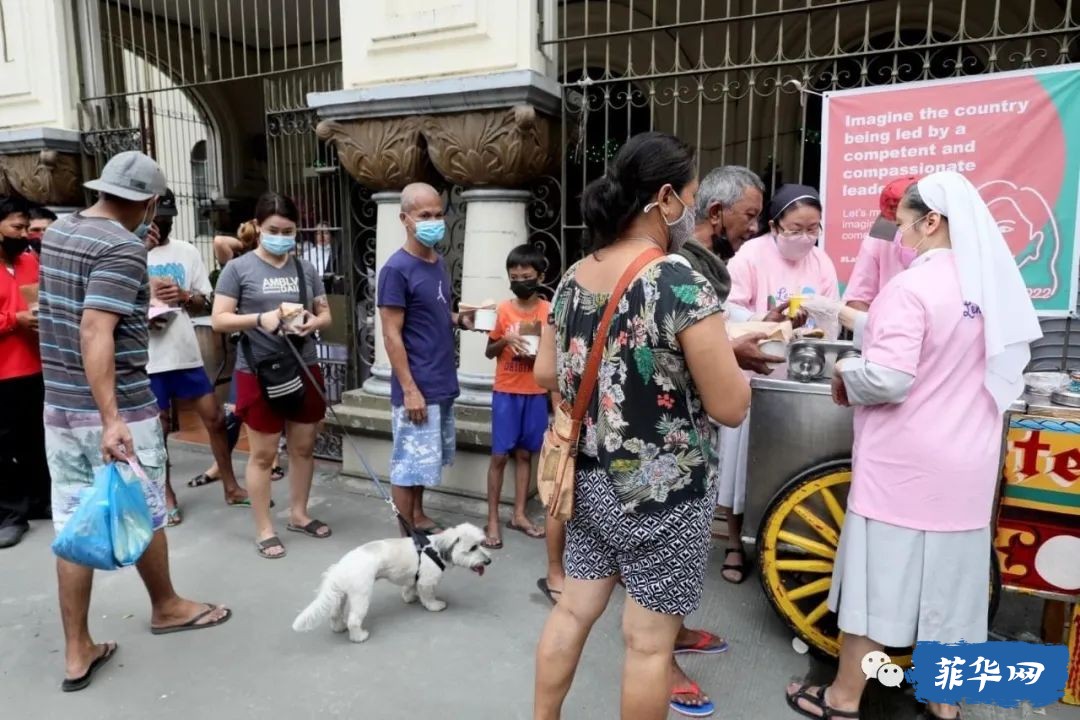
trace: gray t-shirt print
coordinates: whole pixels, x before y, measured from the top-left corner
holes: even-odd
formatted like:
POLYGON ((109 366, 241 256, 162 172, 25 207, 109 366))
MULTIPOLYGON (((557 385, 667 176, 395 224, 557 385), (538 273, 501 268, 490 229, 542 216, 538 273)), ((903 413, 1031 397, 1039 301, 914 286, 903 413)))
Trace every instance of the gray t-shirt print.
MULTIPOLYGON (((277 268, 265 261, 254 252, 249 252, 227 263, 220 275, 214 293, 238 300, 237 314, 252 314, 277 310, 283 302, 300 303, 300 295, 296 266, 292 258, 281 268, 277 268)), ((246 332, 256 363, 275 354, 284 348, 281 337, 271 335, 260 329, 246 332)), ((301 258, 300 264, 304 271, 307 286, 308 310, 313 310, 315 300, 325 296, 325 291, 312 264, 301 258)), ((302 356, 307 364, 314 365, 317 361, 317 356, 314 337, 309 335, 303 342, 302 356)), ((249 370, 244 352, 240 350, 237 354, 236 370, 249 370)))

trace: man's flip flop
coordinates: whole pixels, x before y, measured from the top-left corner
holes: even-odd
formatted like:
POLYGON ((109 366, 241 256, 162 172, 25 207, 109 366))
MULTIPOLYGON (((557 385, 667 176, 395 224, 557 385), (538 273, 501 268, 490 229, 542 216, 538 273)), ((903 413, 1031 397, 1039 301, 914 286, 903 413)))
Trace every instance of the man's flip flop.
POLYGON ((545 536, 545 531, 535 528, 532 533, 527 526, 519 525, 512 520, 509 520, 506 525, 507 528, 520 532, 533 539, 543 539, 545 536))
POLYGON ((707 631, 703 630, 692 630, 698 637, 698 641, 689 645, 675 646, 674 655, 687 654, 720 654, 725 652, 729 649, 729 645, 726 640, 707 631))
MULTIPOLYGON (((235 501, 226 501, 227 507, 242 508, 248 509, 251 508, 251 502, 250 497, 235 501)), ((276 504, 271 498, 270 504, 270 508, 274 508, 276 504)))
POLYGON ((496 540, 490 541, 487 537, 481 542, 481 546, 486 549, 493 550, 498 550, 503 548, 503 542, 500 540, 496 540))
POLYGON ((194 630, 200 630, 220 626, 229 620, 233 612, 229 609, 207 604, 205 610, 184 623, 176 625, 161 627, 151 627, 151 633, 155 635, 161 635, 194 630), (220 608, 225 610, 224 615, 217 620, 205 623, 199 624, 199 621, 220 608))
POLYGON ((72 679, 66 678, 62 681, 61 688, 62 692, 74 692, 84 689, 90 685, 94 674, 110 660, 118 649, 117 643, 107 643, 105 652, 93 661, 92 661, 87 670, 81 677, 72 679))
POLYGON ((255 545, 258 553, 262 557, 266 559, 279 559, 285 557, 287 553, 283 544, 276 535, 261 541, 256 541, 255 545), (269 554, 267 550, 277 547, 282 548, 282 552, 278 554, 269 554))
POLYGON ((557 596, 561 596, 562 592, 561 590, 553 589, 550 587, 546 578, 539 578, 536 584, 539 589, 547 598, 552 605, 556 605, 559 601, 557 596))
POLYGON ((201 473, 187 482, 188 487, 199 487, 217 482, 221 479, 219 478, 210 476, 205 473, 201 473))
POLYGON ((286 528, 289 531, 297 532, 319 539, 324 539, 330 537, 332 532, 329 526, 318 520, 313 519, 307 525, 299 526, 289 523, 286 528), (326 528, 327 532, 324 534, 319 534, 318 531, 323 528, 326 528))
POLYGON ((715 711, 715 704, 710 700, 704 700, 704 696, 698 684, 691 681, 689 685, 680 686, 673 689, 671 695, 692 695, 703 700, 702 704, 698 705, 694 705, 677 702, 673 699, 669 701, 670 708, 675 712, 682 715, 690 717, 704 717, 711 716, 715 711))

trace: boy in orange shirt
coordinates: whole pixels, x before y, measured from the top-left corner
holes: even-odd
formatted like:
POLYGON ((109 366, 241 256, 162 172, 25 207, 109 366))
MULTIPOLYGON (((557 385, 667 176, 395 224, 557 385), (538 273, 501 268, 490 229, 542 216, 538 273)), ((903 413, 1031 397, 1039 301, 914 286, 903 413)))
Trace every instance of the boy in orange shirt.
POLYGON ((531 455, 540 451, 548 422, 548 402, 545 391, 533 380, 533 368, 540 330, 550 311, 549 303, 538 295, 547 261, 536 248, 526 244, 514 248, 507 257, 506 265, 514 298, 503 302, 498 306, 496 324, 489 337, 486 356, 497 360, 492 406, 492 457, 488 473, 488 501, 489 513, 484 546, 494 550, 502 547, 499 507, 504 472, 511 453, 515 461, 515 498, 513 516, 506 526, 534 538, 544 538, 544 530, 533 525, 524 512, 532 468, 531 455))

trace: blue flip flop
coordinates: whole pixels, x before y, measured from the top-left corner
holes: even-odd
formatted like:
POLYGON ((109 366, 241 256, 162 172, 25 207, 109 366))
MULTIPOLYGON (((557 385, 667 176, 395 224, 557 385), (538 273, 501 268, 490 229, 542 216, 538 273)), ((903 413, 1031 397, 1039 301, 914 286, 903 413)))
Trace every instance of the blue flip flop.
MULTIPOLYGON (((675 712, 684 716, 691 717, 707 717, 712 715, 716 709, 714 703, 710 700, 706 701, 700 705, 692 705, 680 703, 672 700, 669 703, 670 708, 675 712)), ((700 687, 697 683, 692 681, 689 685, 675 688, 671 694, 674 695, 685 694, 703 696, 700 687)))

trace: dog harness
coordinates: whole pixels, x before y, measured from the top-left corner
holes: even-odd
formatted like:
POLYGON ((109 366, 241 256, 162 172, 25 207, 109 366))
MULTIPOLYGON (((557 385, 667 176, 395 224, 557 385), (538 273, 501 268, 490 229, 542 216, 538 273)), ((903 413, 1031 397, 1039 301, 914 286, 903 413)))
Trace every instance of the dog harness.
POLYGON ((411 531, 413 541, 418 553, 418 561, 416 573, 414 579, 414 584, 418 582, 422 560, 425 555, 442 571, 445 571, 446 565, 443 559, 430 541, 429 537, 423 532, 415 529, 411 531))

